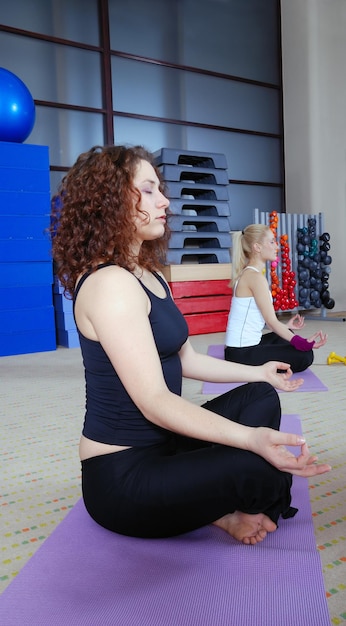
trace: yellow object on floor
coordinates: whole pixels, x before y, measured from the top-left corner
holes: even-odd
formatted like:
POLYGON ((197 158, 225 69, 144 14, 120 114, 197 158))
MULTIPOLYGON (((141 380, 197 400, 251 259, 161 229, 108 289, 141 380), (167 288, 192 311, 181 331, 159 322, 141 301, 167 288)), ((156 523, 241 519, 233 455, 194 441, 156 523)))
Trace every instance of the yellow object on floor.
POLYGON ((331 364, 340 362, 345 364, 346 366, 346 356, 344 357, 338 355, 334 352, 331 352, 327 358, 327 364, 329 365, 331 364))

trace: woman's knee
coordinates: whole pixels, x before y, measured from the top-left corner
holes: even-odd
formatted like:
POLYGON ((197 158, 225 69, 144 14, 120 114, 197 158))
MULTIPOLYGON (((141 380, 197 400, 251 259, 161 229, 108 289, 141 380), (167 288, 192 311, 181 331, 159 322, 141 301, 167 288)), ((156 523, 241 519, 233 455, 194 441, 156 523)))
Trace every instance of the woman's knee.
POLYGON ((222 414, 230 419, 246 425, 255 427, 264 426, 273 428, 277 430, 280 426, 281 410, 280 402, 277 391, 269 383, 263 382, 256 382, 240 386, 231 392, 226 404, 227 410, 222 414), (234 407, 238 408, 234 412, 234 407))
POLYGON ((301 352, 300 351, 298 359, 297 357, 294 362, 292 362, 291 368, 294 373, 304 372, 307 369, 311 366, 314 360, 314 355, 313 350, 310 351, 305 352, 301 352))
POLYGON ((277 390, 269 383, 265 382, 259 382, 255 383, 251 383, 250 386, 253 391, 253 402, 267 403, 269 407, 280 407, 280 402, 277 390))
POLYGON ((265 426, 278 430, 280 426, 281 416, 281 406, 278 394, 275 388, 268 383, 264 382, 262 383, 255 383, 256 386, 252 404, 254 411, 254 416, 252 424, 254 426, 265 426))

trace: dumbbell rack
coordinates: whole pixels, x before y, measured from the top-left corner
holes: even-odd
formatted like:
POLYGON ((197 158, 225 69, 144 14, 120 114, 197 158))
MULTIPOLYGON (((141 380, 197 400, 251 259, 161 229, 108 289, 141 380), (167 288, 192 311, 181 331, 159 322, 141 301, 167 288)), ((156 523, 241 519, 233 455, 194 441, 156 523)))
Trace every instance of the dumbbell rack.
POLYGON ((163 148, 155 153, 155 163, 161 172, 166 185, 166 193, 170 200, 171 215, 169 220, 171 235, 167 257, 167 265, 164 272, 169 282, 176 302, 188 322, 190 334, 198 334, 206 332, 225 332, 231 297, 229 282, 231 274, 230 255, 231 243, 227 164, 225 155, 216 153, 206 153, 163 148))
MULTIPOLYGON (((323 213, 313 214, 299 214, 289 213, 291 214, 280 213, 279 216, 277 235, 279 241, 281 234, 287 234, 290 250, 290 256, 292 268, 297 277, 297 299, 299 295, 299 255, 297 249, 297 235, 298 229, 304 228, 308 229, 309 224, 309 220, 314 219, 316 223, 316 236, 318 240, 324 232, 324 217, 323 213)), ((270 225, 270 213, 255 208, 253 213, 254 219, 254 223, 270 225)), ((321 319, 327 319, 327 313, 326 308, 322 305, 318 307, 311 305, 307 308, 300 304, 299 309, 306 311, 310 309, 319 310, 321 319)), ((328 321, 346 321, 344 317, 328 317, 328 321)), ((317 319, 316 314, 311 315, 305 312, 304 319, 317 319)), ((279 263, 278 270, 279 278, 282 278, 279 263)), ((270 275, 268 268, 267 273, 268 282, 270 283, 270 275)), ((323 269, 323 259, 319 264, 323 269)))

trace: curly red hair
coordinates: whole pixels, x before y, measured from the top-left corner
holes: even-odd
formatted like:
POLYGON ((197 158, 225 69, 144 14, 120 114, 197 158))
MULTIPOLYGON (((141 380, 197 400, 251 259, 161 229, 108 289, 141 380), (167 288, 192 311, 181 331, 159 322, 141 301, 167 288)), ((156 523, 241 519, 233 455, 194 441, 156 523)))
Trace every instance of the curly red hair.
POLYGON ((153 166, 160 181, 160 190, 164 193, 164 185, 160 172, 155 166, 152 154, 141 146, 128 147, 124 146, 95 146, 80 156, 62 180, 58 192, 52 199, 51 220, 50 230, 55 271, 66 293, 73 294, 77 278, 87 271, 93 270, 101 263, 113 263, 132 271, 136 263, 142 267, 151 271, 160 269, 164 264, 170 232, 167 224, 164 236, 160 239, 144 242, 138 259, 134 259, 130 252, 135 233, 133 214, 133 207, 140 211, 141 195, 132 183, 138 166, 141 160, 146 160, 153 166))

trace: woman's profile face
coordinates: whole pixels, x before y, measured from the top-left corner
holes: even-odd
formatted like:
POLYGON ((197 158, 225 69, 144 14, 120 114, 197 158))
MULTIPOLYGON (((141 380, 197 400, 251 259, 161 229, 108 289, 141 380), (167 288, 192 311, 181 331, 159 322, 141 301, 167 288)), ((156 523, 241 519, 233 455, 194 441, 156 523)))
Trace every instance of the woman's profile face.
POLYGON ((273 261, 277 259, 278 246, 273 232, 270 229, 264 236, 260 244, 261 248, 261 256, 264 261, 273 261))
POLYGON ((141 160, 137 168, 133 181, 134 185, 141 195, 140 210, 135 212, 135 222, 138 234, 143 241, 159 238, 164 235, 166 222, 166 210, 169 205, 169 201, 160 190, 160 182, 154 169, 150 163, 145 160, 141 160))

